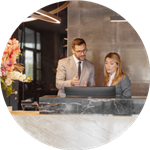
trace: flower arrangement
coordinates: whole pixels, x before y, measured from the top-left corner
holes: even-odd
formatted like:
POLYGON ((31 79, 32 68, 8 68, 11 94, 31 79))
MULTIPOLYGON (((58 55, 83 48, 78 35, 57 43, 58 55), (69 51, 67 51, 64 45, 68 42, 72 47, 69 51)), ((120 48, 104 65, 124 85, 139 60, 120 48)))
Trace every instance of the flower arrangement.
POLYGON ((19 41, 14 38, 12 39, 10 39, 7 44, 3 54, 2 59, 0 71, 0 75, 1 85, 3 90, 6 90, 7 97, 9 97, 15 89, 12 88, 12 82, 13 84, 14 80, 18 80, 22 82, 31 82, 31 78, 30 77, 26 77, 26 75, 21 72, 24 70, 23 64, 17 63, 18 56, 21 55, 22 55, 19 46, 19 41))

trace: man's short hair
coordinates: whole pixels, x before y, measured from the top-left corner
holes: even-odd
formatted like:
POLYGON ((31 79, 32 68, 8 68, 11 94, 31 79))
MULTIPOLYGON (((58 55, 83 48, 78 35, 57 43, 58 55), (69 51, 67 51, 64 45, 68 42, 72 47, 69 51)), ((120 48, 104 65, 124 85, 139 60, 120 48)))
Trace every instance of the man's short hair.
POLYGON ((75 47, 75 45, 80 45, 85 44, 86 46, 86 41, 85 43, 84 39, 80 38, 77 38, 73 40, 72 45, 73 50, 75 47))

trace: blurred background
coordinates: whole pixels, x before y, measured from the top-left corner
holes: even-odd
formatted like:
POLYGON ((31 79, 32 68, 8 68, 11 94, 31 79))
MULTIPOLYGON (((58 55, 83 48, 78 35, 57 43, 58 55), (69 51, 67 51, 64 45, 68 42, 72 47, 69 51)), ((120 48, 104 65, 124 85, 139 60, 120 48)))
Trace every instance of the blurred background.
MULTIPOLYGON (((10 100, 10 105, 13 106, 13 110, 21 110, 21 100, 26 100, 39 101, 39 97, 46 95, 56 95, 58 91, 55 86, 55 79, 57 64, 58 60, 72 55, 71 50, 71 44, 73 39, 79 37, 85 39, 87 46, 88 50, 87 55, 87 59, 93 63, 95 67, 95 76, 96 86, 101 86, 104 79, 103 71, 104 63, 104 59, 106 55, 110 52, 117 52, 121 57, 122 62, 123 70, 129 77, 132 83, 133 96, 147 96, 149 88, 150 73, 149 70, 149 62, 147 54, 144 46, 140 38, 136 32, 133 28, 123 17, 120 21, 121 16, 114 11, 101 5, 94 3, 83 1, 71 1, 68 6, 59 12, 55 14, 57 16, 62 19, 60 24, 52 23, 42 20, 37 19, 37 20, 26 22, 21 23, 18 27, 14 32, 11 38, 15 38, 19 41, 22 54, 19 58, 18 63, 24 64, 25 68, 24 72, 26 75, 31 77, 32 83, 23 83, 16 81, 13 85, 18 94, 11 94, 10 99, 6 97, 5 91, 3 92, 7 106, 10 100), (117 16, 119 21, 114 22, 111 20, 111 16, 117 16)), ((46 6, 41 9, 48 12, 54 10, 63 5, 65 1, 46 6)))
MULTIPOLYGON (((24 83, 16 81, 13 85, 18 94, 12 94, 10 97, 10 104, 14 110, 21 110, 21 100, 26 100, 28 99, 33 101, 39 101, 39 97, 45 95, 56 95, 58 91, 55 86, 55 79, 57 63, 59 59, 66 57, 67 53, 67 30, 66 32, 67 26, 67 13, 68 9, 67 7, 55 15, 61 18, 61 23, 57 24, 37 19, 33 21, 26 21, 20 24, 11 37, 19 40, 22 56, 19 56, 18 63, 24 64, 25 68, 24 72, 26 75, 31 77, 32 83, 24 83)), ((51 11, 57 8, 65 3, 65 2, 61 2, 46 6, 41 10, 51 11)), ((4 90, 3 94, 5 98, 7 105, 9 105, 9 98, 6 98, 6 94, 4 90)))

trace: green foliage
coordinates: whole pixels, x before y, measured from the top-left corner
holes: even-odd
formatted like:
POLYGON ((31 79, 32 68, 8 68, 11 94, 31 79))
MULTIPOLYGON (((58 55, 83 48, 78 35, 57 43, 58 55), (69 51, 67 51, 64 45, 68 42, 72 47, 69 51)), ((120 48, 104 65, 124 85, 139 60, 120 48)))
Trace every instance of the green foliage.
POLYGON ((15 92, 15 89, 12 89, 12 92, 15 92))
POLYGON ((7 87, 5 82, 4 79, 0 78, 1 82, 2 89, 5 90, 6 90, 7 87))
POLYGON ((18 56, 15 57, 18 59, 20 54, 21 57, 22 55, 22 53, 20 52, 19 51, 18 56))
POLYGON ((31 77, 28 76, 27 79, 29 83, 32 82, 31 77))
POLYGON ((22 53, 20 51, 18 55, 22 56, 22 53))
POLYGON ((6 92, 8 98, 12 93, 13 91, 12 87, 12 83, 10 86, 7 86, 6 92))
POLYGON ((12 93, 13 91, 14 93, 15 89, 12 89, 12 84, 9 86, 7 86, 4 80, 5 79, 0 78, 1 82, 1 86, 3 90, 6 90, 7 97, 9 97, 12 93))

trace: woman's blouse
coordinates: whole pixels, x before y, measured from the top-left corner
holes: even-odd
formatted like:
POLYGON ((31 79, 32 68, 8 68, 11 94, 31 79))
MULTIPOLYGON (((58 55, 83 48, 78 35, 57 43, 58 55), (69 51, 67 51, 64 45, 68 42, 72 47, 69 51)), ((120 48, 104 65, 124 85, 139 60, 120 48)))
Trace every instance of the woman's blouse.
POLYGON ((113 73, 113 74, 109 76, 109 79, 108 86, 111 86, 113 78, 115 77, 116 72, 113 73))

